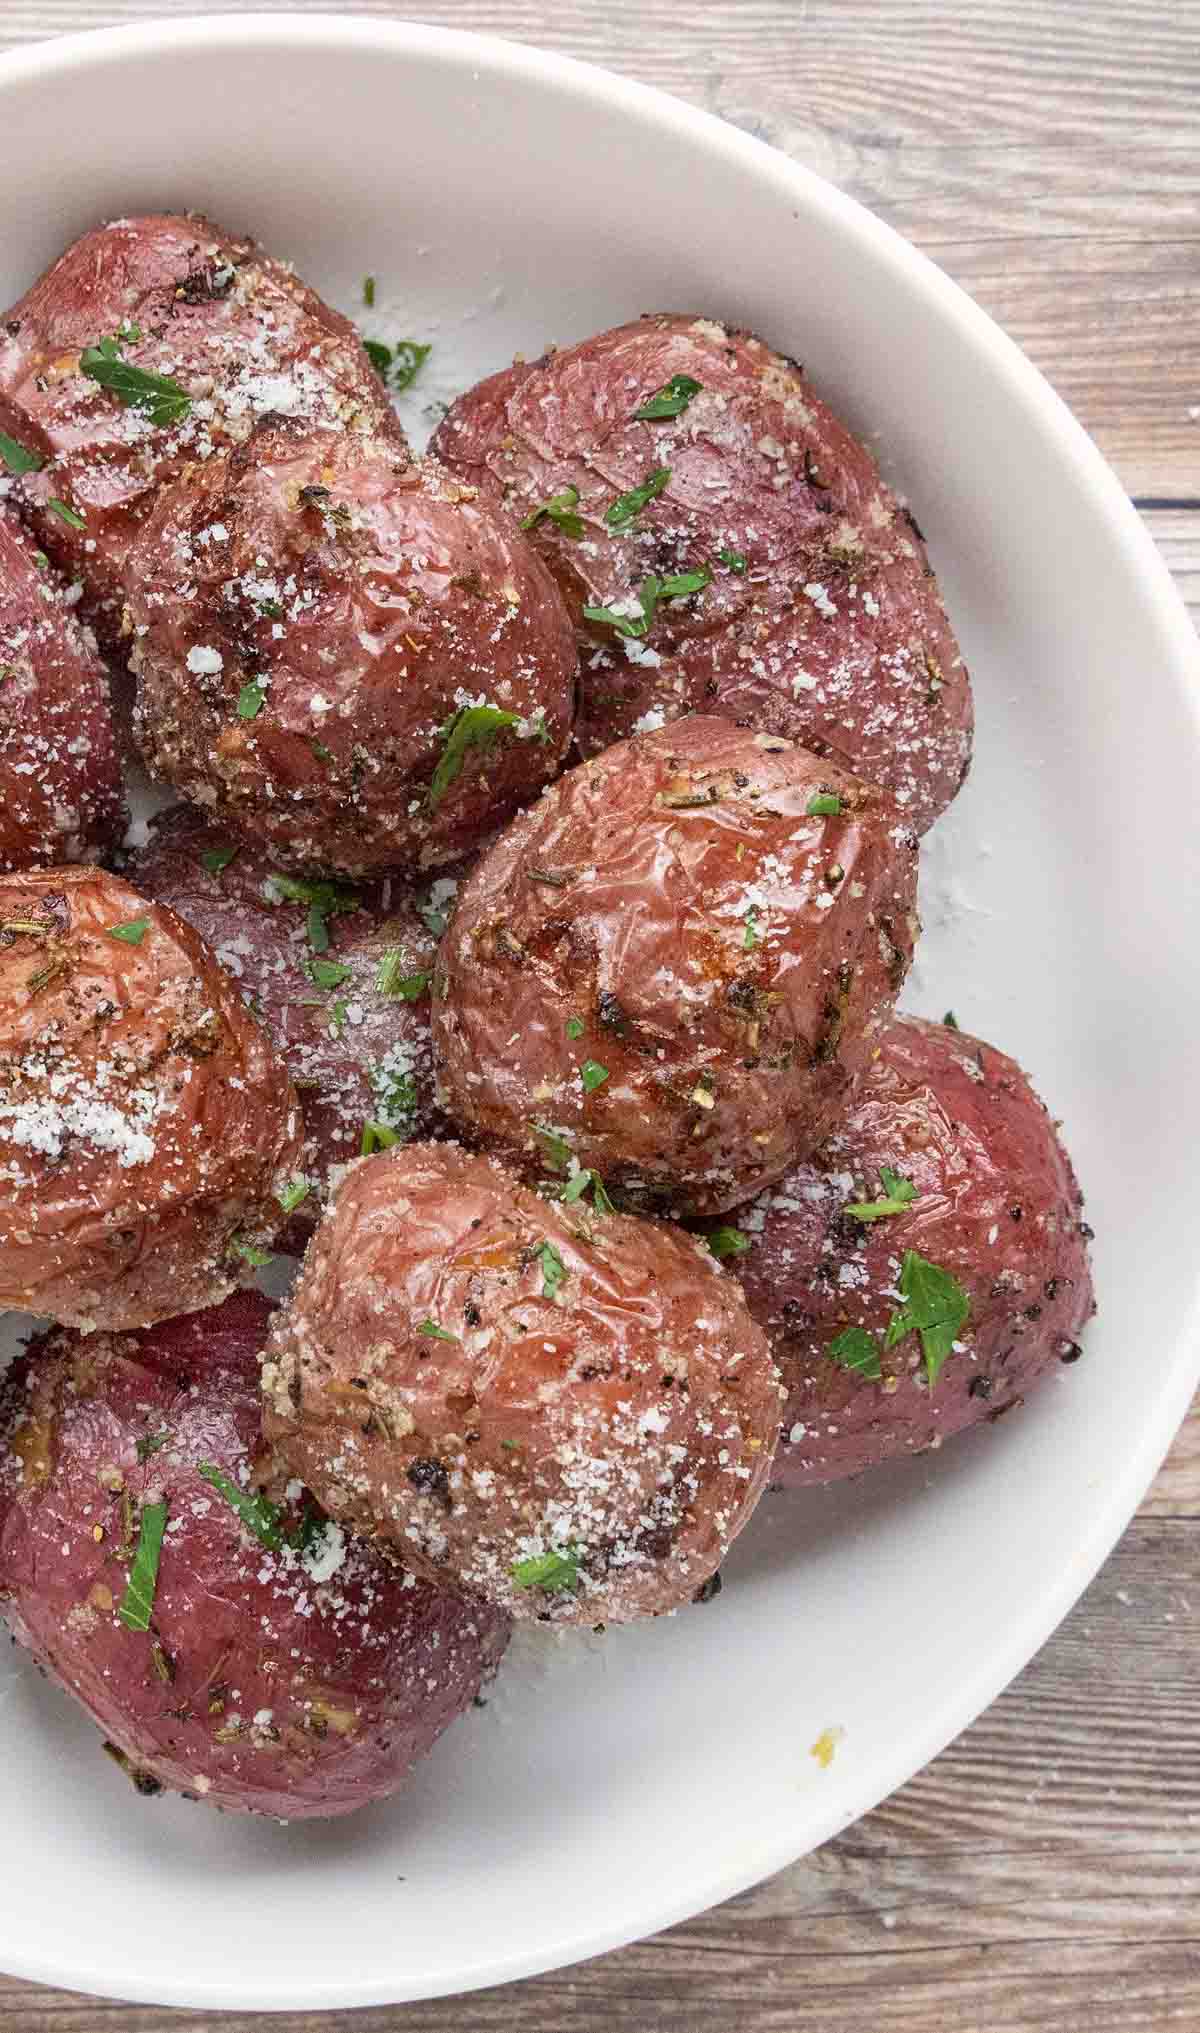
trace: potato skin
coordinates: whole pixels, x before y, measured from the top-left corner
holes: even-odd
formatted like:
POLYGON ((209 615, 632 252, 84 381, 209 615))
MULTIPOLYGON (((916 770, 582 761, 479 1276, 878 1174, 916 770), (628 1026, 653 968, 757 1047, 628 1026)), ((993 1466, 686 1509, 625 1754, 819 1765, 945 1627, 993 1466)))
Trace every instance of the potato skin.
POLYGON ((0 428, 49 462, 16 484, 43 547, 62 569, 85 584, 88 610, 103 638, 114 642, 120 631, 126 553, 158 490, 170 477, 247 436, 258 416, 276 411, 345 428, 359 422, 405 442, 381 383, 350 323, 247 237, 231 235, 201 216, 165 214, 118 220, 83 235, 48 269, 0 323, 0 428), (141 337, 122 339, 121 353, 132 365, 175 380, 194 399, 190 415, 163 427, 79 370, 80 353, 134 326, 141 337), (46 505, 58 497, 86 519, 84 529, 71 529, 46 505))
MULTIPOLYGON (((271 1308, 259 1294, 246 1292, 213 1309, 133 1334, 51 1332, 17 1363, 0 1390, 0 1598, 13 1633, 81 1703, 125 1761, 140 1792, 176 1788, 222 1808, 292 1818, 343 1814, 392 1793, 495 1668, 508 1637, 506 1618, 420 1581, 364 1543, 328 1530, 309 1558, 264 1546, 196 1469, 206 1462, 249 1489, 260 1461, 258 1362, 271 1308), (148 1632, 127 1629, 117 1616, 133 1544, 142 1504, 166 1500, 169 1510, 148 1632)), ((295 1532, 306 1506, 279 1491, 285 1532, 295 1532)))
POLYGON ((131 662, 140 682, 136 730, 149 768, 195 801, 268 845, 284 866, 362 874, 396 865, 437 866, 473 848, 556 773, 571 734, 576 658, 572 629, 553 580, 530 546, 506 520, 428 462, 416 467, 387 438, 333 432, 277 420, 261 424, 244 445, 163 491, 128 563, 129 612, 135 632, 131 662), (445 747, 442 729, 461 707, 482 702, 518 714, 518 724, 467 750, 458 779, 435 795, 430 785, 445 747), (247 718, 245 687, 260 685, 263 703, 247 718))
POLYGON ((80 625, 56 575, 38 568, 31 542, 12 517, 0 510, 0 871, 89 857, 110 848, 125 822, 121 773, 110 708, 108 677, 89 631, 80 625))
POLYGON ((82 1327, 134 1327, 212 1303, 252 1274, 242 1250, 266 1247, 284 1218, 276 1196, 301 1165, 302 1137, 298 1101, 280 1060, 224 972, 192 929, 114 876, 89 868, 59 868, 0 877, 0 1307, 42 1314, 82 1327), (139 944, 115 938, 111 928, 149 921, 139 944))
POLYGON ((459 895, 435 977, 434 1034, 450 1110, 472 1137, 537 1158, 547 1124, 629 1205, 679 1213, 726 1209, 783 1172, 829 1128, 895 999, 912 955, 916 847, 887 796, 779 738, 751 734, 716 718, 695 716, 621 744, 565 776, 482 857, 459 895), (839 816, 807 816, 809 802, 823 791, 840 799, 839 816), (609 1076, 588 1091, 588 1062, 609 1076))
POLYGON ((311 1247, 289 1305, 275 1317, 264 1363, 265 1430, 285 1463, 313 1488, 330 1514, 392 1541, 415 1570, 478 1593, 519 1617, 588 1624, 661 1613, 689 1600, 709 1579, 758 1500, 779 1418, 778 1377, 734 1281, 723 1279, 703 1245, 679 1229, 538 1199, 496 1161, 444 1145, 410 1145, 354 1166, 311 1247), (514 1566, 571 1547, 578 1560, 577 1587, 520 1586, 514 1566))
POLYGON ((373 883, 340 886, 347 908, 327 917, 328 949, 314 952, 306 902, 280 899, 271 879, 275 865, 264 847, 236 839, 183 804, 154 818, 147 842, 131 855, 126 873, 139 892, 173 909, 199 932, 236 983, 275 1044, 297 1088, 306 1131, 301 1170, 312 1186, 286 1230, 282 1244, 303 1247, 328 1198, 330 1171, 360 1155, 365 1123, 376 1120, 403 1138, 443 1137, 455 1132, 436 1099, 428 985, 410 998, 378 986, 383 962, 412 988, 431 977, 439 940, 434 929, 453 897, 458 871, 417 881, 401 873, 373 883), (346 971, 325 989, 312 976, 323 968, 346 971), (206 866, 205 857, 222 856, 236 850, 223 867, 206 866))
POLYGON ((813 391, 799 367, 751 335, 703 318, 655 314, 489 378, 452 406, 431 447, 451 469, 503 502, 521 520, 570 486, 577 490, 582 541, 543 514, 532 533, 566 593, 584 645, 579 744, 589 754, 638 729, 688 711, 717 712, 759 730, 787 735, 892 792, 909 823, 922 832, 954 797, 969 766, 973 718, 970 685, 915 523, 881 480, 872 457, 813 391), (713 582, 699 594, 661 606, 648 635, 625 645, 611 628, 583 619, 582 606, 609 607, 635 596, 648 573, 664 576, 709 568, 713 582), (679 417, 642 422, 633 413, 678 374, 702 384, 679 417), (634 520, 615 532, 604 517, 616 498, 665 468, 670 481, 634 520))
POLYGON ((1095 1309, 1079 1187, 1052 1120, 1017 1063, 991 1046, 954 1029, 905 1017, 889 1026, 845 1116, 815 1157, 734 1218, 752 1246, 729 1260, 780 1364, 788 1395, 773 1476, 788 1484, 832 1481, 899 1454, 928 1449, 961 1429, 1009 1413, 1052 1365, 1077 1359, 1078 1335, 1095 1309), (905 1251, 914 1250, 952 1274, 972 1300, 968 1325, 930 1392, 916 1335, 879 1354, 885 1378, 876 1383, 841 1367, 827 1354, 829 1344, 846 1325, 861 1326, 881 1339, 897 1304, 896 1283, 905 1251), (916 1185, 918 1196, 904 1212, 865 1225, 842 1213, 846 1204, 878 1200, 882 1165, 916 1185))

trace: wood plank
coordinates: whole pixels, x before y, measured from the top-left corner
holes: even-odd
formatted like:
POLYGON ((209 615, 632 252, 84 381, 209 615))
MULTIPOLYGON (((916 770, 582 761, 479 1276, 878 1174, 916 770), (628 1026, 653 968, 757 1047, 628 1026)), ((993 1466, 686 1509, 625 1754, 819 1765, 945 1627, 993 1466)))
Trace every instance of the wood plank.
MULTIPOLYGON (((670 0, 489 0, 424 0, 422 18, 523 39, 622 70, 702 104, 831 177, 932 254, 1024 347, 1075 409, 1134 494, 1192 498, 1200 489, 1200 217, 1194 173, 1193 113, 1200 93, 1200 15, 1194 0, 1106 0, 1041 7, 1028 0, 973 0, 970 8, 951 8, 945 0, 731 0, 705 10, 703 36, 683 27, 670 0)), ((0 48, 72 28, 205 10, 200 0, 11 0, 0 14, 0 48)), ((357 12, 383 16, 400 11, 386 0, 358 0, 357 12)), ((323 0, 299 0, 301 12, 319 8, 323 0)))

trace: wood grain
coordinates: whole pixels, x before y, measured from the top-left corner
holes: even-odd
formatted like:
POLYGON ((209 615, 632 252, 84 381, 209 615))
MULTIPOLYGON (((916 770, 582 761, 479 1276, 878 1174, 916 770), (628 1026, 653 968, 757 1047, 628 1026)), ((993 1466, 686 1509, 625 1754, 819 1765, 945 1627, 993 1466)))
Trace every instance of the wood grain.
MULTIPOLYGON (((460 2000, 355 2014, 195 2015, 98 2003, 0 1978, 0 2033, 397 2033, 731 2033, 1175 2033, 1200 2026, 1200 1724, 1194 1664, 1200 1639, 1200 1403, 1131 1529, 1074 1613, 1012 1688, 927 1770, 830 1846, 711 1914, 587 1966, 460 2000)), ((527 40, 630 73, 704 105, 834 178, 926 250, 1017 337, 1087 424, 1135 497, 1164 504, 1200 502, 1200 206, 1194 128, 1200 81, 1200 0, 755 0, 728 0, 691 12, 658 0, 411 0, 423 18, 527 40)), ((75 28, 209 10, 201 0, 9 0, 0 11, 0 48, 75 28)), ((1145 509, 1145 521, 1200 622, 1200 511, 1168 505, 1145 509)), ((400 13, 385 0, 355 0, 361 14, 400 13)))

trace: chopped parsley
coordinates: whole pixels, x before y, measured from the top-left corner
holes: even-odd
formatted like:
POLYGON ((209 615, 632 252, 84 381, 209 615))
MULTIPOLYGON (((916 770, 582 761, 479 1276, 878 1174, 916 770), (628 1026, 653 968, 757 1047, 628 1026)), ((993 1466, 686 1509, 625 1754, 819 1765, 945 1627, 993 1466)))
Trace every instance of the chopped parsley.
POLYGON ((156 1591, 161 1553, 168 1514, 168 1504, 164 1501, 145 1505, 141 1511, 138 1542, 117 1613, 120 1620, 129 1630, 149 1632, 156 1591))
POLYGON ((291 1214, 307 1197, 311 1190, 311 1182, 302 1175, 296 1175, 277 1197, 280 1205, 285 1214, 291 1214))
POLYGON ((582 1018, 573 1015, 567 1019, 565 1027, 567 1037, 574 1041, 584 1034, 585 1024, 582 1018))
POLYGON ((744 950, 749 951, 754 949, 759 942, 758 923, 758 915, 756 907, 751 906, 745 915, 745 928, 742 944, 744 950))
POLYGON ((230 864, 240 851, 238 843, 227 846, 220 846, 206 850, 201 855, 202 866, 211 874, 218 875, 230 864))
POLYGON ((375 987, 380 994, 413 1002, 419 1000, 428 988, 431 977, 430 972, 402 973, 403 959, 399 949, 392 949, 383 956, 377 969, 375 987))
POLYGON ((727 548, 722 548, 717 551, 718 560, 734 573, 738 575, 744 574, 747 569, 747 560, 744 555, 727 548))
POLYGON ((515 1583, 522 1588, 540 1588, 552 1591, 561 1590, 575 1590, 578 1586, 578 1571, 581 1554, 578 1547, 570 1546, 561 1551, 555 1550, 513 1563, 510 1572, 515 1583))
POLYGON ((377 1104, 376 1121, 403 1135, 407 1135, 418 1106, 418 1094, 412 1075, 406 1070, 391 1070, 385 1061, 370 1070, 370 1082, 377 1104))
POLYGON ((376 279, 374 275, 369 274, 364 277, 362 289, 364 305, 369 308, 373 308, 376 300, 376 279))
POLYGON ((692 400, 701 390, 702 384, 690 376, 682 373, 672 377, 648 398, 646 402, 632 413, 634 420, 652 421, 675 418, 684 412, 692 400))
POLYGON ((392 377, 393 390, 400 391, 406 389, 413 381, 432 350, 432 343, 422 344, 409 339, 396 341, 392 377))
POLYGON ((417 1330, 420 1336, 446 1342, 457 1343, 460 1337, 444 1329, 429 1317, 422 1321, 417 1330))
POLYGON ((914 1331, 920 1336, 930 1389, 935 1386, 941 1369, 970 1315, 970 1298, 950 1273, 910 1249, 904 1254, 898 1287, 904 1304, 891 1318, 884 1343, 889 1349, 914 1331))
POLYGON ((838 794, 827 792, 818 792, 811 797, 806 807, 806 816, 840 816, 842 809, 841 800, 838 794))
POLYGON ((829 1356, 842 1367, 873 1380, 880 1380, 882 1375, 878 1346, 873 1336, 862 1327, 849 1327, 836 1336, 829 1346, 829 1356))
POLYGON ((634 522, 651 500, 662 494, 671 479, 671 468, 658 468, 651 472, 640 485, 617 497, 605 512, 604 520, 614 532, 624 530, 634 522))
POLYGON ((329 917, 356 910, 360 901, 358 893, 347 885, 326 880, 298 878, 272 871, 267 879, 266 892, 270 901, 308 904, 307 933, 309 943, 314 952, 321 953, 329 950, 330 942, 328 923, 329 917))
POLYGON ((392 365, 393 355, 391 347, 372 339, 363 340, 364 348, 373 366, 381 378, 386 384, 392 365))
POLYGON ((239 1257, 253 1268, 262 1268, 274 1261, 272 1253, 263 1250, 240 1236, 234 1236, 228 1246, 229 1253, 239 1257))
POLYGON ((28 448, 6 433, 0 432, 0 459, 11 474, 19 476, 41 469, 45 463, 44 457, 28 448))
POLYGON ((583 1088, 586 1093, 593 1093, 610 1078, 609 1069, 590 1059, 584 1062, 580 1070, 580 1076, 583 1088))
POLYGON ((399 1131, 379 1121, 371 1119, 364 1123, 360 1147, 361 1155, 368 1156, 393 1147, 402 1140, 399 1131))
POLYGON ((85 518, 69 505, 58 498, 49 498, 46 503, 46 508, 68 527, 78 530, 86 527, 85 518))
POLYGON ((140 946, 143 941, 150 926, 149 917, 144 916, 109 928, 108 935, 112 938, 134 946, 140 946))
POLYGON ((577 541, 584 535, 584 524, 582 518, 574 512, 579 500, 578 489, 572 485, 537 505, 522 520, 520 526, 523 531, 531 530, 544 518, 550 519, 570 540, 577 541))
POLYGON ((605 1215, 611 1214, 616 1211, 599 1173, 592 1169, 580 1167, 570 1178, 559 1196, 564 1204, 572 1204, 580 1200, 590 1187, 593 1195, 593 1204, 596 1212, 605 1215))
POLYGON ((535 1124, 531 1125, 542 1149, 544 1158, 556 1169, 565 1171, 569 1169, 573 1154, 569 1144, 561 1135, 549 1128, 535 1124))
POLYGON ((181 422, 190 414, 191 400, 186 390, 175 380, 142 369, 126 361, 121 354, 119 337, 108 337, 81 352, 79 365, 82 373, 116 395, 125 406, 134 407, 146 414, 156 426, 164 427, 181 422))
POLYGON ((316 986, 322 989, 329 990, 336 988, 352 978, 352 969, 342 964, 319 957, 311 954, 306 963, 306 970, 316 986))
POLYGON ((639 592, 640 612, 632 615, 619 612, 613 608, 585 606, 582 611, 584 619, 609 625, 624 637, 639 638, 647 634, 653 622, 660 600, 679 598, 702 590, 711 582, 711 574, 707 567, 664 578, 651 574, 643 581, 639 592))
POLYGON ((537 1254, 537 1260, 541 1269, 543 1280, 542 1297, 553 1300, 560 1287, 569 1275, 559 1253, 553 1244, 546 1240, 541 1246, 537 1254))
POLYGON ((751 1245, 750 1238, 743 1232, 734 1226, 722 1226, 706 1235, 707 1246, 713 1256, 719 1259, 740 1254, 750 1249, 751 1245))
POLYGON ((947 1010, 942 1020, 945 1027, 958 1031, 962 1029, 953 1010, 947 1010))
POLYGON ((429 803, 436 807, 461 773, 467 752, 471 747, 489 748, 500 732, 517 724, 520 716, 513 712, 486 705, 462 707, 439 730, 445 746, 429 787, 429 803))
POLYGON ((247 1528, 268 1550, 279 1553, 288 1542, 281 1528, 281 1510, 261 1493, 243 1490, 228 1476, 212 1463, 202 1462, 197 1465, 197 1475, 220 1495, 247 1528))
POLYGON ((266 699, 265 689, 257 679, 242 687, 238 696, 236 707, 238 718, 248 721, 255 719, 261 711, 266 699))
POLYGON ((145 1462, 166 1445, 172 1436, 168 1428, 156 1433, 146 1434, 139 1437, 136 1443, 136 1454, 139 1462, 145 1462))
POLYGON ((902 1213, 917 1197, 916 1187, 911 1182, 887 1167, 881 1167, 880 1173, 882 1196, 875 1201, 848 1203, 842 1211, 860 1222, 868 1222, 902 1213))

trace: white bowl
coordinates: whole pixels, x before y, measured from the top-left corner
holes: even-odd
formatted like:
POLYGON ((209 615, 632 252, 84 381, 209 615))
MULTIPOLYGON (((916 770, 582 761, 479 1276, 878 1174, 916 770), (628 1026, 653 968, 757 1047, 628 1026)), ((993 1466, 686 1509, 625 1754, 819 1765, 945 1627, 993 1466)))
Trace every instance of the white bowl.
POLYGON ((337 1826, 281 1828, 135 1798, 74 1709, 15 1656, 0 1671, 7 1753, 0 1765, 0 1966, 47 1982, 179 2006, 311 2008, 405 2000, 497 1982, 595 1954, 730 1895, 834 1834, 920 1767, 999 1692, 1076 1599, 1132 1513, 1186 1407, 1200 1364, 1195 1232, 1200 1100, 1196 1047, 1200 658, 1184 611, 1138 519, 1085 435, 1017 349, 930 263, 830 186, 737 131, 648 90, 552 56, 446 31, 357 19, 273 16, 165 23, 69 39, 0 59, 1 301, 9 301, 80 231, 106 215, 192 205, 257 234, 346 309, 360 303, 364 272, 381 278, 373 329, 435 341, 413 410, 509 360, 653 308, 697 309, 747 323, 808 364, 819 387, 881 450, 923 524, 977 683, 978 756, 968 789, 925 848, 925 938, 908 1003, 929 1015, 945 1008, 1022 1059, 1065 1122, 1094 1220, 1100 1310, 1083 1362, 1053 1378, 1019 1418, 855 1486, 765 1501, 710 1607, 599 1640, 521 1643, 486 1708, 455 1727, 400 1799, 337 1826), (828 1770, 809 1751, 825 1729, 842 1731, 828 1770))

